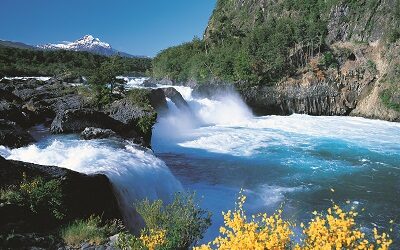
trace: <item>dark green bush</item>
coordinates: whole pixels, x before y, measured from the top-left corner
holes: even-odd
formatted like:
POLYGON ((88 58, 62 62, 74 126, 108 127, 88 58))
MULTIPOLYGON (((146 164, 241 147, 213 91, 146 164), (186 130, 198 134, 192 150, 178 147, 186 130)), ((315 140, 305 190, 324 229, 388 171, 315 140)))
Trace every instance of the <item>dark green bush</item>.
MULTIPOLYGON (((166 233, 166 238, 164 244, 156 248, 160 250, 172 250, 187 249, 203 237, 203 235, 207 229, 211 224, 211 214, 205 210, 201 209, 196 201, 194 194, 184 193, 177 193, 174 200, 171 204, 165 205, 160 199, 153 202, 146 199, 135 204, 136 211, 142 216, 146 224, 146 228, 142 231, 142 235, 146 235, 153 230, 164 230, 166 233)), ((122 234, 117 245, 122 249, 145 249, 141 240, 134 236, 127 234, 122 234)))
POLYGON ((55 219, 60 220, 64 218, 64 210, 62 204, 62 193, 61 182, 58 180, 52 180, 46 181, 39 177, 29 181, 24 173, 22 182, 17 186, 12 186, 7 189, 1 190, 0 195, 1 200, 3 200, 11 204, 15 204, 19 206, 25 207, 30 209, 33 214, 43 214, 54 217, 55 219))
POLYGON ((134 89, 130 90, 126 93, 126 97, 133 103, 138 106, 145 109, 152 110, 150 100, 150 90, 146 89, 141 89, 137 88, 139 89, 134 89))

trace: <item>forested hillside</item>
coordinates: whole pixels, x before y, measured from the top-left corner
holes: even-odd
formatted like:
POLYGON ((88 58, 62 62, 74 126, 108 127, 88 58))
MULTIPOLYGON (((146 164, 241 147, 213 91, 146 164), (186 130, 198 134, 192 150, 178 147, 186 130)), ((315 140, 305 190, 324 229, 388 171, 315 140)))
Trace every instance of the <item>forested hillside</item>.
MULTIPOLYGON (((196 38, 191 42, 164 50, 153 60, 153 73, 156 78, 166 78, 177 82, 194 81, 198 83, 211 81, 234 83, 240 88, 275 86, 285 84, 289 87, 289 82, 301 84, 310 83, 319 85, 326 84, 325 88, 331 88, 343 81, 347 84, 362 83, 363 87, 353 87, 352 90, 358 89, 353 101, 347 101, 346 107, 331 107, 326 103, 311 114, 349 114, 370 93, 377 82, 383 85, 373 93, 390 110, 400 110, 400 39, 400 0, 219 0, 202 39, 196 38)), ((287 98, 273 105, 286 107, 273 107, 281 111, 268 111, 263 113, 310 112, 303 108, 299 110, 281 102, 287 102, 287 98)), ((322 98, 332 98, 343 93, 340 86, 335 88, 336 94, 323 93, 322 98)), ((289 97, 300 102, 307 102, 308 93, 300 97, 289 97)), ((340 102, 350 99, 345 95, 340 102)), ((249 97, 253 102, 255 97, 249 97)), ((301 89, 296 92, 302 93, 301 89)))
MULTIPOLYGON (((200 81, 215 78, 228 81, 242 81, 252 84, 271 84, 300 67, 306 65, 309 59, 320 52, 329 51, 329 45, 338 40, 349 41, 356 43, 364 43, 383 38, 389 43, 397 41, 400 36, 400 5, 399 1, 388 1, 383 7, 380 0, 343 1, 335 0, 313 0, 309 1, 285 0, 276 1, 264 0, 219 0, 211 18, 203 39, 195 39, 191 42, 165 50, 154 59, 154 76, 159 77, 167 77, 174 80, 183 81, 193 78, 200 81)), ((332 59, 327 57, 328 65, 332 59)))
MULTIPOLYGON (((63 73, 67 73, 75 75, 89 75, 100 66, 102 62, 108 60, 108 57, 85 52, 78 52, 61 50, 55 51, 49 51, 25 49, 15 48, 0 46, 0 78, 6 76, 51 76, 63 73)), ((142 74, 151 69, 151 59, 147 58, 128 58, 122 57, 121 60, 124 67, 122 71, 128 74, 142 74)))

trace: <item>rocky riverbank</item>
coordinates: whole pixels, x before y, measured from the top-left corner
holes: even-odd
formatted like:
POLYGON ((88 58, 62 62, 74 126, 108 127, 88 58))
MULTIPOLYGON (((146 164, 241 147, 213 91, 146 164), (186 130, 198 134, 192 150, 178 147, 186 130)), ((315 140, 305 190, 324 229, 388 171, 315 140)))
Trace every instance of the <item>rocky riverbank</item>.
MULTIPOLYGON (((133 142, 145 147, 150 147, 152 128, 156 121, 157 113, 167 111, 166 94, 180 105, 187 105, 180 94, 174 89, 164 90, 160 89, 146 90, 139 89, 115 93, 115 101, 101 108, 92 103, 89 87, 77 80, 71 83, 64 79, 52 78, 48 80, 26 79, 0 79, 0 145, 9 148, 17 148, 29 145, 35 142, 34 126, 40 124, 48 133, 59 134, 81 134, 81 138, 87 140, 112 137, 133 142)), ((6 200, 0 200, 0 211, 2 215, 0 221, 0 245, 10 248, 28 249, 34 247, 47 249, 52 248, 64 247, 62 241, 58 237, 58 230, 77 219, 85 219, 91 216, 99 216, 105 221, 121 219, 121 212, 111 184, 108 178, 102 174, 87 175, 54 166, 43 166, 35 164, 9 160, 0 157, 0 190, 7 190, 20 189, 30 185, 37 186, 38 178, 45 184, 50 181, 55 181, 59 184, 62 198, 60 202, 63 208, 64 214, 61 220, 52 219, 42 211, 32 212, 28 207, 10 203, 6 200), (24 184, 25 179, 31 181, 24 184)), ((83 248, 91 248, 90 243, 83 248)))
MULTIPOLYGON (((241 87, 238 83, 240 92, 245 100, 258 114, 267 115, 287 115, 295 113, 314 115, 359 116, 368 118, 400 122, 400 112, 393 107, 389 107, 383 102, 381 94, 390 85, 386 81, 388 69, 387 61, 382 56, 382 48, 377 45, 370 46, 365 44, 337 43, 331 47, 335 61, 335 66, 320 65, 321 55, 311 59, 310 66, 298 71, 296 75, 285 78, 274 86, 241 87)), ((398 93, 394 91, 391 98, 398 98, 398 93)))
MULTIPOLYGON (((21 204, 10 203, 6 200, 0 200, 0 228, 1 234, 0 241, 0 245, 14 249, 18 248, 23 249, 27 247, 41 247, 46 249, 55 245, 56 239, 50 240, 49 235, 54 235, 61 225, 67 225, 77 219, 84 218, 94 215, 100 216, 105 220, 118 219, 122 218, 118 208, 117 200, 114 196, 111 184, 106 176, 101 174, 89 175, 81 174, 67 169, 51 166, 43 166, 24 162, 7 160, 0 156, 0 189, 5 190, 10 187, 17 187, 23 183, 23 179, 32 180, 39 177, 46 182, 53 180, 58 181, 61 191, 61 197, 60 199, 63 215, 62 219, 53 218, 43 211, 32 211, 32 209, 21 204)), ((47 195, 44 191, 41 195, 47 195)), ((36 188, 32 185, 31 189, 36 188)))

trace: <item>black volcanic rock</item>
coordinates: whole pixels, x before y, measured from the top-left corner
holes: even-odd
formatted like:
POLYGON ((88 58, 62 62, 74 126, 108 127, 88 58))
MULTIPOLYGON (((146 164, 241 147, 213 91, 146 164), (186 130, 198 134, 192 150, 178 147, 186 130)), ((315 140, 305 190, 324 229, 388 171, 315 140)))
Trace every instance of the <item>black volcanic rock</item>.
POLYGON ((8 99, 13 98, 12 104, 22 105, 22 110, 25 114, 29 114, 29 121, 32 123, 36 123, 43 122, 47 119, 52 119, 60 112, 69 109, 79 109, 88 106, 85 103, 84 98, 77 93, 77 89, 69 84, 64 83, 59 79, 51 78, 50 80, 44 81, 33 79, 2 79, 0 82, 0 101, 3 96, 7 96, 7 101, 12 102, 8 99))
POLYGON ((151 106, 158 111, 164 112, 164 111, 168 109, 165 92, 164 93, 163 89, 152 89, 150 92, 149 98, 150 100, 151 106))
POLYGON ((104 129, 91 127, 87 127, 81 134, 81 138, 86 139, 84 140, 99 139, 108 138, 112 137, 116 137, 117 135, 113 130, 109 129, 104 129))
POLYGON ((189 109, 189 106, 182 96, 175 88, 171 87, 167 88, 163 88, 162 90, 163 90, 166 97, 167 97, 180 109, 186 110, 189 109))
POLYGON ((96 215, 100 216, 104 219, 120 219, 121 215, 118 206, 117 201, 113 193, 111 184, 106 176, 101 174, 87 175, 72 171, 67 169, 56 167, 39 165, 17 161, 7 160, 0 156, 0 188, 3 189, 13 185, 18 185, 22 180, 24 172, 28 179, 40 177, 47 181, 49 180, 56 179, 61 181, 62 195, 62 204, 65 211, 65 218, 60 222, 54 221, 50 218, 40 218, 40 210, 37 216, 33 215, 30 211, 15 205, 4 205, 0 206, 0 232, 28 233, 33 232, 50 232, 62 224, 66 224, 76 219, 80 219, 87 218, 92 215, 96 215))
POLYGON ((139 104, 134 100, 128 97, 115 101, 107 107, 107 112, 109 116, 116 120, 124 124, 123 133, 119 133, 124 137, 135 138, 135 142, 149 147, 152 133, 151 128, 155 122, 157 115, 155 111, 152 107, 148 105, 144 108, 143 104, 139 104), (140 123, 145 120, 149 122, 145 125, 148 126, 144 132, 143 127, 140 123))
POLYGON ((18 125, 14 122, 2 119, 0 119, 0 145, 2 145, 11 148, 15 148, 22 147, 34 142, 35 141, 33 137, 27 132, 25 131, 18 125))
POLYGON ((89 127, 93 127, 107 129, 111 129, 115 131, 121 131, 123 126, 122 123, 110 117, 105 113, 89 109, 69 109, 59 113, 53 121, 50 129, 52 133, 69 133, 82 132, 85 128, 89 127))

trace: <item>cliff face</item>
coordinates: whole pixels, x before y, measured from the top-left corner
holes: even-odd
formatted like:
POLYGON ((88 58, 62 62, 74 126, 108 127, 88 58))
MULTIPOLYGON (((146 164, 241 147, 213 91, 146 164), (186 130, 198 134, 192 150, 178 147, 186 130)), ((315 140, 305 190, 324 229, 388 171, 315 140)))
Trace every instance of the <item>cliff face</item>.
POLYGON ((265 0, 219 0, 204 35, 204 42, 210 46, 220 46, 227 37, 241 39, 262 25, 269 25, 270 20, 278 20, 282 18, 290 18, 294 20, 305 13, 309 16, 310 20, 316 16, 323 40, 320 44, 315 45, 314 41, 295 44, 288 55, 289 59, 288 65, 293 66, 296 70, 289 73, 274 85, 260 84, 253 86, 237 84, 240 91, 246 101, 259 114, 279 114, 304 113, 314 115, 353 115, 395 121, 400 121, 400 45, 399 39, 400 9, 400 0, 322 1, 315 1, 265 0), (308 9, 307 4, 313 7, 312 11, 304 12, 308 9))

